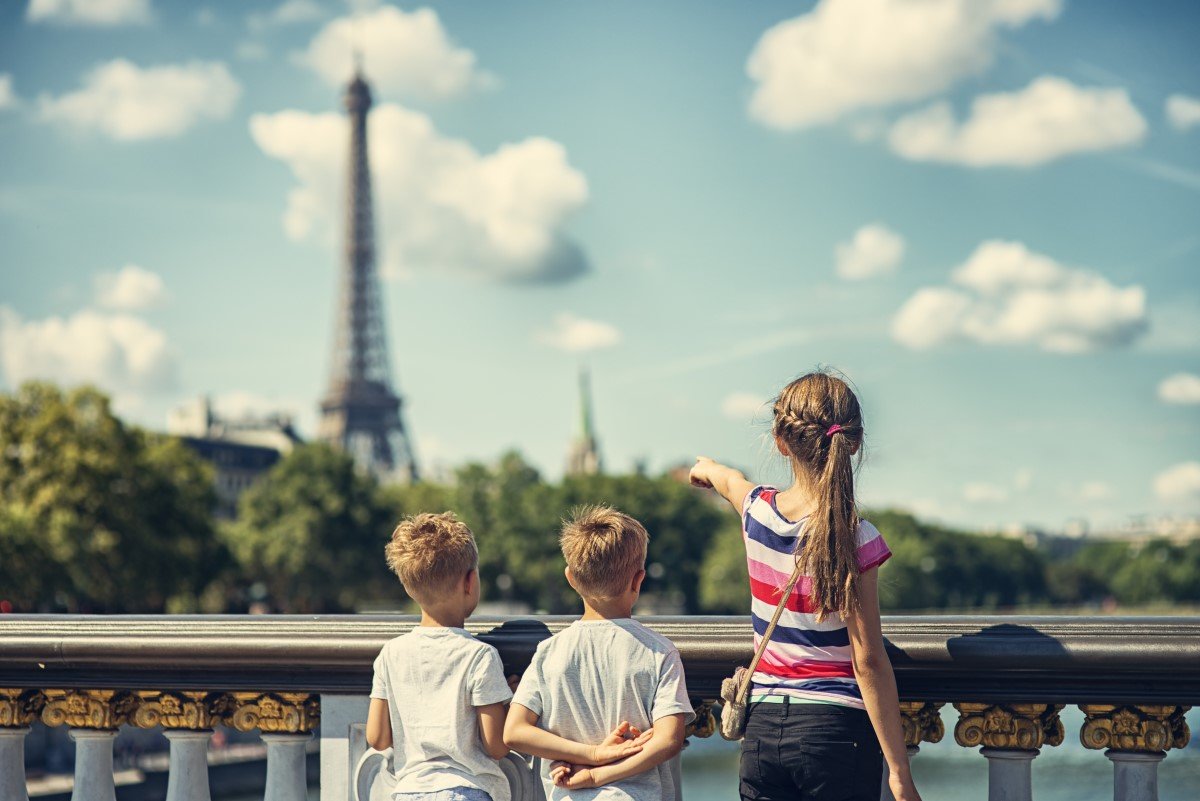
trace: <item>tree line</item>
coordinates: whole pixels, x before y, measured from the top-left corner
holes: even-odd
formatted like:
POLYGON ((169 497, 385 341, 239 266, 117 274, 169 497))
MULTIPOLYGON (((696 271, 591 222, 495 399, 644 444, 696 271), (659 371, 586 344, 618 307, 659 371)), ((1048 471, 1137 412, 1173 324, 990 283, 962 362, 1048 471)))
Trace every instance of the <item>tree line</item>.
MULTIPOLYGON (((407 486, 381 485, 357 469, 347 455, 317 443, 297 447, 243 495, 236 521, 216 522, 212 468, 174 438, 128 425, 115 415, 105 394, 87 387, 65 391, 45 383, 30 383, 0 398, 0 603, 17 611, 118 612, 241 612, 253 607, 284 612, 328 612, 408 608, 402 589, 383 563, 383 547, 399 517, 421 511, 455 510, 477 536, 484 600, 547 613, 576 613, 579 601, 566 584, 556 538, 561 520, 574 506, 608 502, 644 521, 651 535, 644 608, 695 614, 745 614, 750 600, 738 517, 707 494, 672 476, 608 475, 546 480, 516 452, 490 464, 470 463, 455 470, 452 480, 407 486)), ((890 509, 863 512, 883 533, 895 555, 880 572, 881 600, 887 610, 992 609, 1109 603, 1132 605, 1200 602, 1200 544, 1098 542, 1071 549, 1029 548, 1024 541, 947 529, 890 509)))

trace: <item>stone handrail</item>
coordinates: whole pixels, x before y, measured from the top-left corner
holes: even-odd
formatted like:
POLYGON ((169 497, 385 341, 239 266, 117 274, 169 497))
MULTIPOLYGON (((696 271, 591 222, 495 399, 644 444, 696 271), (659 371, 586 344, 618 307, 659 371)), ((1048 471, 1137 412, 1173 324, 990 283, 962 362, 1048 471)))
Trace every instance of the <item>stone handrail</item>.
MULTIPOLYGON (((117 725, 164 726, 172 745, 168 801, 208 801, 205 753, 214 723, 264 732, 268 745, 268 799, 303 799, 303 747, 320 720, 322 700, 366 695, 373 659, 384 642, 411 627, 415 618, 389 615, 317 616, 108 616, 0 615, 0 798, 24 799, 20 767, 24 733, 32 720, 69 727, 78 749, 75 801, 112 801, 112 742, 117 725)), ((1189 735, 1183 714, 1200 700, 1200 618, 893 616, 884 619, 884 631, 901 694, 906 737, 911 751, 944 735, 939 710, 948 702, 960 713, 954 739, 963 747, 979 747, 988 760, 993 798, 1030 798, 1030 763, 1042 747, 1059 745, 1065 736, 1058 714, 1064 704, 1077 704, 1086 716, 1080 736, 1087 748, 1104 749, 1114 764, 1114 796, 1119 800, 1156 798, 1156 766, 1168 749, 1184 747, 1189 735)), ((699 717, 693 736, 712 734, 711 707, 721 680, 752 655, 748 619, 741 617, 655 617, 642 620, 679 647, 699 717)), ((507 672, 521 673, 539 642, 570 623, 572 617, 478 618, 470 620, 469 629, 499 649, 507 672)))

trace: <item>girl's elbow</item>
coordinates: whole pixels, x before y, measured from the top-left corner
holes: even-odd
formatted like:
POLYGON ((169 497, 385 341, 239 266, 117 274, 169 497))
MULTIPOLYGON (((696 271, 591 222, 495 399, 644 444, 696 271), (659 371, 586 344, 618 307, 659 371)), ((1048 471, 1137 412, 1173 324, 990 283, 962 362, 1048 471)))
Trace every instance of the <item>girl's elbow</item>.
POLYGON ((854 658, 853 665, 856 675, 876 676, 891 671, 891 664, 885 652, 877 652, 873 651, 854 658))
POLYGON ((506 757, 510 753, 510 748, 503 739, 498 743, 489 745, 487 749, 488 755, 493 759, 500 760, 506 757))

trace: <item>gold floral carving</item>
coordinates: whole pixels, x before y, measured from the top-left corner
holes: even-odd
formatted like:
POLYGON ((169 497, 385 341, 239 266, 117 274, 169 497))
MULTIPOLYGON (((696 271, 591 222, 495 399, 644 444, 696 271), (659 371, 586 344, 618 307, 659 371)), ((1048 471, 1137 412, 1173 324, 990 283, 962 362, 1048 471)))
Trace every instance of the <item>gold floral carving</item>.
POLYGON ((1004 704, 970 703, 955 703, 954 707, 960 712, 960 719, 955 728, 955 739, 958 744, 965 747, 985 746, 991 748, 1031 750, 1039 749, 1044 745, 1057 746, 1064 740, 1064 729, 1058 714, 1063 705, 1022 703, 1004 704))
POLYGON ((65 725, 75 728, 98 729, 115 729, 127 721, 137 705, 139 699, 130 692, 107 690, 45 690, 46 701, 41 712, 41 720, 50 727, 65 725))
POLYGON ((902 701, 900 704, 901 718, 906 746, 917 747, 922 742, 938 743, 944 736, 944 725, 939 712, 943 704, 939 703, 916 701, 902 701))
POLYGON ((31 724, 39 715, 46 701, 45 695, 41 691, 35 690, 0 688, 0 728, 22 728, 31 724))
POLYGON ((228 708, 221 713, 221 722, 242 732, 256 729, 264 733, 309 733, 318 726, 320 718, 320 705, 318 696, 305 693, 269 693, 238 692, 228 695, 228 708))
POLYGON ((138 691, 139 702, 129 719, 131 725, 141 728, 152 728, 160 725, 167 729, 199 730, 212 728, 231 707, 230 699, 225 694, 204 692, 138 691))
POLYGON ((1111 749, 1125 751, 1158 752, 1185 747, 1190 739, 1190 732, 1184 716, 1191 707, 1175 705, 1079 705, 1086 717, 1081 732, 1081 741, 1088 749, 1111 749))
POLYGON ((713 712, 713 701, 700 701, 694 705, 695 718, 686 728, 686 737, 694 736, 702 738, 709 738, 715 733, 717 724, 713 712))

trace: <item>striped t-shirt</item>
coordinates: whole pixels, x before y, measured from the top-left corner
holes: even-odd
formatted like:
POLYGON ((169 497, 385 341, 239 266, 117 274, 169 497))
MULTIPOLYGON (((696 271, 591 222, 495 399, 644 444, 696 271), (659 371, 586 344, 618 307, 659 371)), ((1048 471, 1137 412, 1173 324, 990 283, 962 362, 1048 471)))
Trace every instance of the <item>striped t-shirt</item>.
MULTIPOLYGON (((851 646, 845 622, 837 612, 830 612, 818 623, 811 599, 811 578, 801 575, 754 674, 751 697, 785 695, 800 700, 830 703, 865 708, 853 670, 851 646)), ((742 513, 744 541, 746 545, 752 600, 752 616, 756 650, 780 600, 780 594, 794 570, 794 550, 805 521, 790 521, 781 514, 776 505, 777 488, 758 485, 745 497, 742 513)), ((861 572, 884 563, 892 555, 880 532, 867 521, 860 521, 857 533, 857 560, 861 572)))

